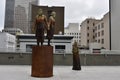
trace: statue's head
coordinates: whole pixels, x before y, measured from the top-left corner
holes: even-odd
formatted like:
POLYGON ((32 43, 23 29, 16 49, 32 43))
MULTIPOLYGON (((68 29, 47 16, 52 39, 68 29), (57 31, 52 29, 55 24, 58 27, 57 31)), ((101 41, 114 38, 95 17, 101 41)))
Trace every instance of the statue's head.
POLYGON ((43 13, 42 9, 39 9, 38 12, 39 16, 40 15, 43 13))
POLYGON ((56 12, 54 11, 52 11, 51 14, 53 17, 56 17, 56 12))

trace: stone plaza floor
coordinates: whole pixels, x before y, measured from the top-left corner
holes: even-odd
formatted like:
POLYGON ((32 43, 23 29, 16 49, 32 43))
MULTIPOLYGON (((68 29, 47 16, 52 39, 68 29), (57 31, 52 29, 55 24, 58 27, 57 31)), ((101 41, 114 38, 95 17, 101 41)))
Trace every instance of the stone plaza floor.
POLYGON ((120 80, 120 66, 82 66, 82 70, 80 71, 76 71, 72 70, 72 66, 54 66, 53 75, 53 77, 45 78, 39 78, 31 77, 31 66, 25 65, 0 65, 0 80, 120 80))

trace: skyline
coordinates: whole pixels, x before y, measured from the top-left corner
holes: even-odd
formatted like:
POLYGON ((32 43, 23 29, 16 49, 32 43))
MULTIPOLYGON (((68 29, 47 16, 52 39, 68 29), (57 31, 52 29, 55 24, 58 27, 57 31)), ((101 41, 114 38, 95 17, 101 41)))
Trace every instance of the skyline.
MULTIPOLYGON (((40 5, 47 6, 64 6, 65 8, 65 22, 64 26, 65 28, 68 24, 69 23, 80 23, 87 18, 90 17, 98 19, 101 19, 105 13, 106 14, 109 10, 109 0, 100 0, 102 1, 96 0, 75 0, 77 1, 69 0, 70 1, 66 0, 60 0, 62 1, 54 0, 41 0, 40 3, 40 5)), ((1 9, 0 16, 1 19, 0 24, 0 30, 4 28, 4 24, 5 8, 5 0, 3 0, 0 4, 0 11, 1 9)))

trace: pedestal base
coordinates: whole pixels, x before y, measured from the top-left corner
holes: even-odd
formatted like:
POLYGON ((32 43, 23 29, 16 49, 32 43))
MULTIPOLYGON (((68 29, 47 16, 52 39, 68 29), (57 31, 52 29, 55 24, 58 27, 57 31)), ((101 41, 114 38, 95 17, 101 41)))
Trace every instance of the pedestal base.
POLYGON ((49 77, 53 76, 53 47, 51 46, 33 46, 32 51, 32 71, 30 72, 32 72, 31 76, 36 77, 49 77))

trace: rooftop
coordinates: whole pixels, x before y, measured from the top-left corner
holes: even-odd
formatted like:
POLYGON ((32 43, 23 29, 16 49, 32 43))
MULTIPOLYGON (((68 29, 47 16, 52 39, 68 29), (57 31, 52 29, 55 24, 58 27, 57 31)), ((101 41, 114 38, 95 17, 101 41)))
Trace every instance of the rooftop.
POLYGON ((76 71, 72 70, 72 66, 54 66, 53 75, 54 75, 53 77, 45 78, 41 78, 31 77, 31 66, 27 65, 0 65, 0 80, 119 80, 120 78, 119 73, 120 75, 120 66, 82 66, 82 70, 80 71, 76 71))

